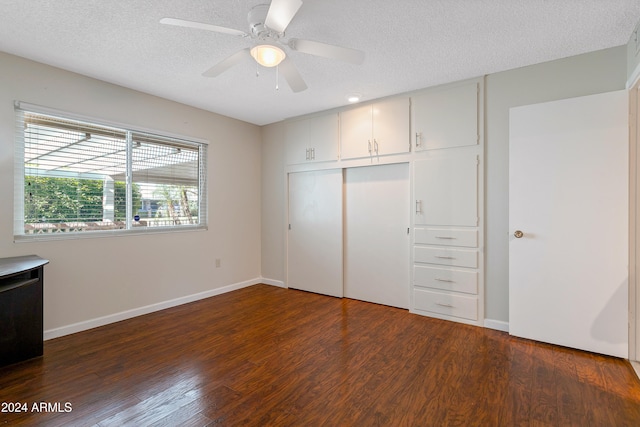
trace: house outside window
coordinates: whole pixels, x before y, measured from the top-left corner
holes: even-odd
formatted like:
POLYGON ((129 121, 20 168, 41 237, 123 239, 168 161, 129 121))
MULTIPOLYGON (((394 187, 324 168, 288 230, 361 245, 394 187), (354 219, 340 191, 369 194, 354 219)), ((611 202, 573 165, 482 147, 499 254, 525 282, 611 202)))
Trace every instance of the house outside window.
POLYGON ((62 114, 39 107, 16 103, 17 131, 16 142, 14 232, 16 240, 25 239, 76 237, 117 234, 203 229, 207 227, 206 190, 206 143, 163 134, 104 124, 96 120, 80 120, 70 115, 62 114))

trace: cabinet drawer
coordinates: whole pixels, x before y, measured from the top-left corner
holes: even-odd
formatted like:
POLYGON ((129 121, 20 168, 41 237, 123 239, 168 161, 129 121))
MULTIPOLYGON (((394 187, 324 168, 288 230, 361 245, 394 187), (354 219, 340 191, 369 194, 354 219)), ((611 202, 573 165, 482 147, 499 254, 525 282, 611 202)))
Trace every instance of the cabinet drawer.
POLYGON ((414 261, 420 263, 427 263, 462 267, 477 268, 478 266, 478 251, 469 249, 452 249, 444 248, 422 247, 414 247, 414 261))
POLYGON ((426 244, 452 246, 471 247, 478 247, 478 231, 475 229, 438 228, 437 228, 415 228, 415 244, 426 244))
POLYGON ((446 315, 454 316, 471 320, 477 320, 478 314, 478 299, 474 296, 470 296, 431 291, 420 289, 414 289, 414 305, 415 309, 446 315))
POLYGON ((443 290, 461 292, 471 294, 478 294, 478 271, 463 270, 448 268, 442 268, 423 266, 418 265, 414 267, 414 285, 420 287, 425 287, 443 290))

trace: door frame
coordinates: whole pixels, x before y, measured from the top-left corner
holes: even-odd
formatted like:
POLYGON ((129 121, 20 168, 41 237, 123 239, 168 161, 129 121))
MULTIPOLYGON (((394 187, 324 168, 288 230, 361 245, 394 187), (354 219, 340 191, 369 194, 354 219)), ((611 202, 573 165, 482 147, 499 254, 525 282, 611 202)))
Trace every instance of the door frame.
POLYGON ((629 360, 636 361, 640 359, 640 320, 638 316, 638 309, 640 305, 640 285, 638 275, 638 267, 640 263, 640 193, 640 151, 638 147, 640 140, 640 110, 638 106, 640 99, 640 76, 629 89, 629 211, 629 329, 629 360))

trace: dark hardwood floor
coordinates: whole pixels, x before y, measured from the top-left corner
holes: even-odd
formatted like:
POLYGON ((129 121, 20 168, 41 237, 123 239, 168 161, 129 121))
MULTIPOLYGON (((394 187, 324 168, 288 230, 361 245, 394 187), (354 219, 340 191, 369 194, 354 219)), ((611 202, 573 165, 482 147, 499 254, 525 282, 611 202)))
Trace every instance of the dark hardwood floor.
POLYGON ((0 412, 0 425, 61 426, 236 426, 375 426, 640 426, 640 384, 627 361, 515 338, 501 332, 418 316, 406 311, 347 299, 340 299, 262 285, 258 285, 219 296, 45 342, 44 357, 0 368, 0 409, 15 410, 15 403, 27 403, 27 413, 0 412))

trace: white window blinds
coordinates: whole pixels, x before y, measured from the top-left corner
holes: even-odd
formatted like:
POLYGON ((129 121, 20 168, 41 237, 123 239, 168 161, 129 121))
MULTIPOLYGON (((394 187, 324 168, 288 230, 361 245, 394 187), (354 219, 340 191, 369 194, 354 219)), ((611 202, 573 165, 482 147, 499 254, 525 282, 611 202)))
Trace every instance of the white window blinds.
POLYGON ((15 177, 16 185, 14 234, 18 237, 47 236, 93 232, 139 232, 206 227, 206 144, 199 142, 76 119, 16 104, 17 125, 15 177))

